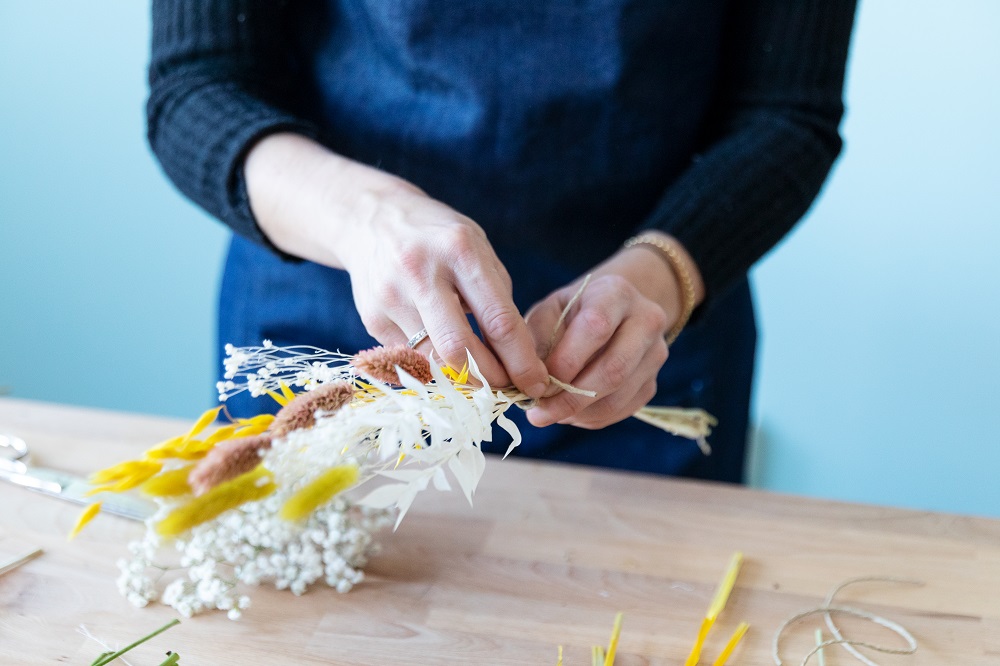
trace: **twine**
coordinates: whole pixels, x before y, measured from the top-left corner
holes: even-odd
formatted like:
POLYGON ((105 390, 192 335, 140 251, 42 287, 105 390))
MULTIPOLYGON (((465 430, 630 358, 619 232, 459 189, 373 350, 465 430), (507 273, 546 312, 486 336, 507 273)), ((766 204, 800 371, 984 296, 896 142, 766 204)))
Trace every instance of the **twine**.
POLYGON ((840 645, 856 659, 868 666, 879 666, 855 649, 861 647, 887 654, 906 655, 915 653, 917 649, 917 642, 910 632, 899 624, 876 614, 849 606, 836 606, 832 604, 836 595, 847 586, 863 582, 885 582, 916 585, 923 585, 920 581, 899 578, 874 576, 850 579, 841 583, 832 589, 821 606, 803 611, 786 620, 775 633, 772 644, 772 655, 776 666, 783 666, 779 653, 781 636, 790 626, 800 620, 813 615, 822 614, 828 627, 835 638, 818 643, 802 660, 800 666, 805 666, 812 657, 827 647, 834 645, 840 645), (833 613, 849 615, 870 621, 895 633, 907 642, 907 648, 893 648, 856 640, 846 639, 832 618, 833 613))

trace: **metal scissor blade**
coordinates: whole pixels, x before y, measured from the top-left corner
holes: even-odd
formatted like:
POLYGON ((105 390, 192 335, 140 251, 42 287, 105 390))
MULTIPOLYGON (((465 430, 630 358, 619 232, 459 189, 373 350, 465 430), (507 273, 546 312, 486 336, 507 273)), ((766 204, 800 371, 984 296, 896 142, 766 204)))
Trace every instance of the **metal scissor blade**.
POLYGON ((43 494, 79 504, 88 504, 98 501, 102 502, 102 511, 134 520, 143 521, 153 515, 157 509, 156 505, 143 499, 128 495, 105 492, 87 496, 94 486, 85 480, 70 474, 45 468, 29 467, 26 474, 18 474, 0 470, 0 479, 7 480, 43 494))

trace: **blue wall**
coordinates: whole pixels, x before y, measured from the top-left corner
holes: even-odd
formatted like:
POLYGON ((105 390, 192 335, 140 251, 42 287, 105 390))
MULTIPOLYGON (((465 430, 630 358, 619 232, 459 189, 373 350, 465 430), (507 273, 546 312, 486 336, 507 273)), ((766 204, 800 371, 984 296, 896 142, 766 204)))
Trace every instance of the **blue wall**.
POLYGON ((753 481, 758 485, 790 492, 1000 516, 1000 299, 1000 162, 1000 38, 1000 2, 963 0, 959 2, 864 2, 861 8, 850 66, 844 134, 848 147, 820 201, 792 238, 758 267, 754 277, 762 316, 763 341, 757 397, 759 434, 753 481))
POLYGON ((0 384, 15 396, 190 417, 212 403, 213 395, 213 318, 216 284, 226 236, 222 229, 174 192, 151 157, 144 140, 145 68, 149 27, 147 3, 98 1, 85 3, 41 0, 0 3, 0 362, 0 384))
MULTIPOLYGON (((763 329, 756 411, 759 429, 751 476, 756 485, 794 493, 1000 516, 1000 490, 993 471, 1000 468, 1000 269, 993 257, 1000 244, 1000 206, 998 202, 1000 90, 1000 5, 992 0, 940 2, 865 2, 861 9, 850 70, 845 155, 808 220, 754 272, 763 329)), ((226 236, 220 226, 182 199, 161 175, 142 138, 149 9, 143 2, 0 2, 0 387, 19 397, 191 417, 213 402, 213 302, 226 236)))

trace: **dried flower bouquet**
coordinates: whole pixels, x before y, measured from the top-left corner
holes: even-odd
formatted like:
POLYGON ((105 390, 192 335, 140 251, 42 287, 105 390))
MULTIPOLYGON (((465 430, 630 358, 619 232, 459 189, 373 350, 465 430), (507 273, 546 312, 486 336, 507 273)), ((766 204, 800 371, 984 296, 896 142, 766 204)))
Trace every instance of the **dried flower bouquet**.
MULTIPOLYGON (((372 349, 352 357, 312 347, 278 347, 265 340, 263 347, 226 347, 225 378, 218 386, 221 401, 241 392, 270 397, 282 405, 277 414, 234 420, 203 436, 223 410, 222 405, 203 414, 189 432, 152 447, 141 459, 128 461, 94 474, 95 492, 122 492, 135 488, 155 499, 161 508, 148 522, 144 539, 128 545, 133 559, 120 561, 119 589, 137 606, 158 598, 186 615, 213 608, 227 610, 234 620, 250 602, 239 586, 270 582, 299 594, 320 578, 343 593, 363 578, 361 569, 374 549, 373 533, 390 522, 393 509, 397 528, 419 492, 430 486, 447 491, 456 482, 470 503, 486 465, 481 443, 491 440, 494 422, 513 437, 507 454, 520 444, 520 432, 504 412, 514 405, 527 406, 532 399, 516 390, 492 390, 470 355, 463 370, 438 365, 408 346, 372 349), (160 564, 164 543, 173 539, 181 556, 176 568, 160 564), (171 568, 187 572, 158 590, 159 578, 171 568), (343 493, 380 478, 367 493, 343 493)), ((707 452, 705 440, 715 420, 702 410, 646 407, 635 416, 672 433, 693 439, 707 452)), ((74 533, 98 511, 92 504, 82 517, 74 533)))

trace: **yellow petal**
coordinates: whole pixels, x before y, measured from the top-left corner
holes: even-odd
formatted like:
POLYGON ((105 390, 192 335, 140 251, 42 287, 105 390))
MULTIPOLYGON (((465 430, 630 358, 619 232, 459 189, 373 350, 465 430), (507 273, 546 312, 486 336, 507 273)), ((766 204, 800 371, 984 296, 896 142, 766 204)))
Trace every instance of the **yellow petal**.
POLYGON ((78 518, 76 522, 67 537, 67 541, 76 537, 81 530, 98 514, 101 508, 101 502, 96 502, 87 506, 78 518))
POLYGON ((190 465, 161 473, 145 481, 140 487, 141 492, 147 495, 155 497, 174 497, 188 494, 192 492, 187 480, 194 465, 190 465))
POLYGON ((358 468, 353 465, 340 465, 324 472, 290 497, 282 508, 280 514, 283 519, 291 521, 299 520, 308 516, 317 508, 331 499, 337 494, 355 484, 358 477, 358 468))
POLYGON ((219 428, 208 437, 205 440, 206 445, 213 447, 218 443, 234 436, 237 426, 231 424, 219 428))
POLYGON ((273 414, 265 413, 266 414, 261 414, 248 419, 240 418, 236 420, 236 424, 243 426, 256 426, 260 425, 269 426, 274 421, 275 417, 273 414))
POLYGON ((283 407, 288 404, 288 400, 281 395, 267 389, 266 394, 268 395, 273 399, 280 405, 283 407))
POLYGON ((116 491, 124 490, 134 487, 159 472, 163 463, 152 460, 134 460, 124 462, 97 472, 92 475, 90 480, 92 484, 113 486, 112 490, 116 491))
POLYGON ((192 438, 201 432, 217 419, 218 415, 222 408, 221 404, 219 407, 213 408, 208 410, 201 415, 184 438, 192 438))
POLYGON ((285 399, 290 402, 297 396, 283 381, 279 381, 279 386, 282 394, 285 399))
POLYGON ((177 436, 161 443, 147 450, 145 454, 147 458, 159 459, 175 457, 177 451, 182 448, 187 438, 186 436, 177 436))
POLYGON ((558 657, 556 666, 563 666, 563 646, 559 644, 558 649, 558 657))
POLYGON ((191 461, 195 460, 199 460, 204 457, 214 448, 214 444, 209 443, 207 440, 191 439, 185 443, 184 447, 177 451, 174 457, 178 459, 191 461))
POLYGON ((271 422, 258 422, 258 423, 245 426, 238 429, 233 436, 234 438, 245 437, 261 434, 269 428, 271 422))
POLYGON ((260 466, 257 469, 214 487, 204 494, 177 508, 155 525, 156 532, 165 537, 175 537, 193 528, 245 503, 262 499, 274 492, 277 487, 270 472, 260 466))

